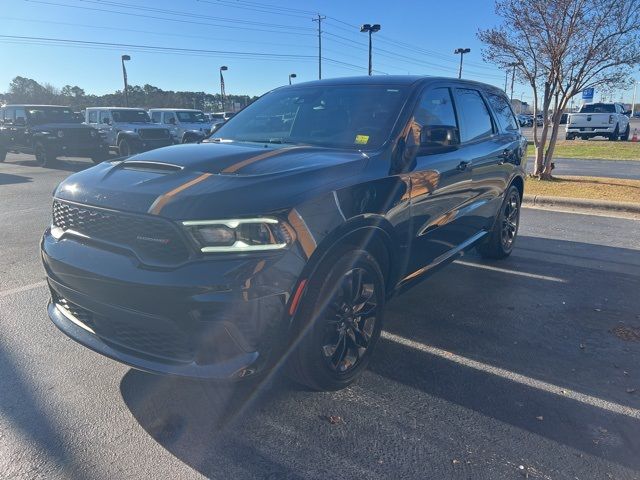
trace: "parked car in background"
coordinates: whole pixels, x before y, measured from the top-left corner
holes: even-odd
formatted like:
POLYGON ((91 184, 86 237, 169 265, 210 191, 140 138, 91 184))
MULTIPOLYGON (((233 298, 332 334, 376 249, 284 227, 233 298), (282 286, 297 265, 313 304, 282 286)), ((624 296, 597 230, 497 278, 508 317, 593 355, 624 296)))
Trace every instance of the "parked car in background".
POLYGON ((520 126, 523 127, 529 127, 533 126, 533 117, 529 115, 521 114, 522 115, 518 115, 518 121, 520 126))
POLYGON ((173 145, 173 140, 169 129, 152 123, 148 114, 144 109, 138 108, 112 107, 90 107, 85 110, 85 122, 99 130, 108 144, 110 149, 122 156, 127 156, 132 154, 166 146, 173 145))
POLYGON ((108 158, 108 147, 96 129, 82 123, 83 119, 70 108, 63 106, 41 105, 26 105, 7 105, 0 108, 0 162, 4 161, 7 152, 25 153, 34 155, 39 166, 46 166, 50 164, 59 156, 77 156, 90 157, 96 164, 108 158))
POLYGON ((317 81, 279 88, 261 97, 221 127, 207 143, 176 146, 134 156, 118 164, 106 163, 70 176, 54 191, 52 224, 41 241, 42 256, 51 292, 48 314, 57 327, 80 343, 107 356, 146 371, 203 378, 242 379, 263 373, 286 360, 295 379, 314 389, 333 390, 349 386, 365 369, 382 331, 384 303, 394 294, 407 289, 474 246, 485 258, 504 258, 512 252, 517 235, 525 177, 526 144, 504 91, 492 86, 458 79, 383 75, 317 81))
POLYGON ((602 135, 612 141, 619 140, 629 140, 630 131, 629 112, 626 111, 622 104, 616 103, 593 103, 583 105, 578 113, 570 114, 566 128, 566 140, 572 140, 578 137, 584 140, 602 135))
POLYGON ((149 112, 152 122, 156 124, 161 124, 168 128, 171 134, 174 143, 195 143, 205 138, 209 133, 213 124, 202 111, 193 109, 176 109, 162 108, 160 109, 150 109, 149 112))
POLYGON ((225 122, 234 116, 236 114, 233 112, 217 112, 213 113, 208 114, 211 121, 213 125, 214 125, 225 122))

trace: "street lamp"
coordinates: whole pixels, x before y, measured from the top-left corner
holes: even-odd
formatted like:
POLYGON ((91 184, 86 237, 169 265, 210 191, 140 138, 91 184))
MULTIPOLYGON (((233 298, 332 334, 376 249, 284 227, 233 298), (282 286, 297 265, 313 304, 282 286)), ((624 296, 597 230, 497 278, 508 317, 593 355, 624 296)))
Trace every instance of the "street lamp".
POLYGON ((513 100, 514 84, 516 67, 522 64, 519 62, 514 62, 509 64, 508 63, 508 67, 512 67, 512 76, 511 80, 510 97, 510 102, 514 101, 513 100))
POLYGON ((360 31, 363 32, 368 32, 369 36, 369 40, 368 71, 368 75, 371 76, 372 74, 372 34, 379 31, 381 28, 380 24, 362 24, 360 31))
POLYGON ((288 77, 289 83, 290 86, 292 83, 292 78, 296 78, 298 76, 294 73, 290 73, 288 77))
POLYGON ((458 78, 460 79, 462 74, 463 58, 464 54, 470 53, 470 48, 459 48, 455 49, 454 54, 459 54, 460 56, 460 60, 459 73, 458 78))
POLYGON ((124 88, 125 106, 127 107, 129 106, 128 97, 128 89, 127 74, 125 66, 125 61, 129 61, 132 58, 128 55, 123 55, 121 56, 123 75, 124 84, 124 88))
POLYGON ((224 113, 225 97, 225 86, 223 74, 224 73, 221 72, 229 70, 227 66, 221 66, 219 70, 220 70, 220 79, 221 99, 221 103, 222 107, 221 109, 224 113))

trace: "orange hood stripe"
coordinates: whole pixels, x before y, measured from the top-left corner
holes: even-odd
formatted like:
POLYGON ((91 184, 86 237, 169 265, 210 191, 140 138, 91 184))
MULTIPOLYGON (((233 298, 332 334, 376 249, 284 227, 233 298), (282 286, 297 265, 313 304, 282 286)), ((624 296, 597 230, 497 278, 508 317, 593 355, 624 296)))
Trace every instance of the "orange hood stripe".
POLYGON ((239 162, 231 165, 220 172, 224 174, 234 173, 243 168, 258 161, 275 156, 281 153, 287 152, 295 149, 304 148, 300 146, 291 146, 293 147, 279 148, 275 149, 249 158, 239 162))
POLYGON ((206 179, 212 175, 211 173, 205 173, 185 183, 162 195, 157 198, 149 208, 148 213, 158 215, 164 206, 171 201, 172 201, 175 196, 181 192, 201 182, 206 179))

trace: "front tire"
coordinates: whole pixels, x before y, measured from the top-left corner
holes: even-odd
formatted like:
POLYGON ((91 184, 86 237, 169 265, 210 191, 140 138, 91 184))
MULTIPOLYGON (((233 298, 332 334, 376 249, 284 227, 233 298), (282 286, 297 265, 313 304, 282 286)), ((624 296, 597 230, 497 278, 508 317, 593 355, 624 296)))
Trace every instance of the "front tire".
POLYGON ((320 391, 338 390, 346 387, 355 381, 367 367, 372 353, 379 338, 382 326, 382 311, 385 301, 385 285, 382 272, 376 259, 367 251, 356 249, 338 251, 323 261, 309 281, 296 318, 295 339, 299 339, 289 360, 289 371, 294 380, 312 389, 320 391))
POLYGON ((511 253, 518 233, 521 205, 521 197, 518 188, 512 185, 507 191, 491 231, 487 240, 478 246, 477 250, 483 258, 500 259, 508 257, 511 253))
POLYGON ((130 156, 132 153, 131 147, 127 139, 122 138, 118 143, 118 151, 120 156, 130 156))
POLYGON ((97 164, 101 163, 105 161, 109 158, 109 155, 107 151, 101 151, 93 154, 91 157, 92 162, 97 164))
POLYGON ((34 152, 37 164, 41 167, 46 167, 51 165, 55 161, 55 157, 45 145, 41 142, 37 142, 34 147, 34 152))

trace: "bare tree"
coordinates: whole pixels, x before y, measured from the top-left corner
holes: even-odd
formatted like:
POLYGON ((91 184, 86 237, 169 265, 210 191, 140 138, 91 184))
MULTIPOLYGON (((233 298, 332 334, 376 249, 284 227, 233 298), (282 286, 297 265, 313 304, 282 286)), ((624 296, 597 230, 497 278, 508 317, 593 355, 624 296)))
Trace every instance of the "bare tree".
POLYGON ((551 179, 552 162, 561 116, 571 98, 589 87, 605 89, 622 88, 630 85, 632 69, 640 62, 640 0, 496 0, 496 12, 504 22, 498 27, 479 31, 478 37, 486 46, 483 52, 483 57, 505 69, 515 65, 518 78, 532 86, 534 101, 534 112, 542 111, 544 121, 540 135, 534 120, 535 166, 534 175, 542 179, 551 179))

